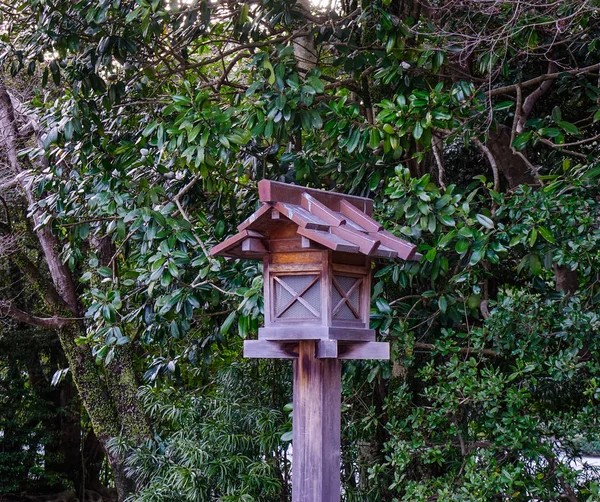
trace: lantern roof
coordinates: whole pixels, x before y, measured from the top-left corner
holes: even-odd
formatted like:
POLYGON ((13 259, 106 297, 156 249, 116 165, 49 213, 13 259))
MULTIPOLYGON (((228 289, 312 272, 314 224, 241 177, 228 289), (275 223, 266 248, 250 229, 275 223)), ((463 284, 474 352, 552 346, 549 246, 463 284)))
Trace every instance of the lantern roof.
POLYGON ((422 257, 416 250, 415 245, 397 237, 384 229, 382 225, 371 217, 373 206, 371 199, 266 180, 258 182, 259 198, 263 205, 253 214, 238 226, 238 233, 212 248, 209 254, 234 258, 262 259, 264 255, 269 253, 268 235, 270 230, 281 224, 282 219, 293 222, 297 227, 297 234, 302 237, 302 241, 322 246, 334 251, 385 258, 399 258, 405 260, 419 261, 422 257))

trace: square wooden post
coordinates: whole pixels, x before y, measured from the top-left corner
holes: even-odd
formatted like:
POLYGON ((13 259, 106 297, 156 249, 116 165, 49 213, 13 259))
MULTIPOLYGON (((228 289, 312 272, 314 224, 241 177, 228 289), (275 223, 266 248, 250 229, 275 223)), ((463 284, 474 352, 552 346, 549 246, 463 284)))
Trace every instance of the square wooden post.
POLYGON ((293 419, 292 502, 339 502, 341 486, 340 475, 341 411, 341 362, 338 358, 324 359, 316 359, 316 341, 300 341, 298 351, 298 358, 294 360, 293 419))
POLYGON ((341 502, 340 464, 341 416, 341 359, 389 359, 389 343, 375 342, 375 332, 369 328, 372 259, 377 258, 395 258, 418 261, 422 258, 415 246, 384 230, 382 225, 372 218, 373 203, 370 199, 270 181, 261 180, 258 187, 262 206, 238 227, 238 233, 212 248, 211 255, 264 261, 264 312, 265 326, 259 329, 258 340, 244 340, 244 357, 294 358, 294 381, 292 502, 341 502))

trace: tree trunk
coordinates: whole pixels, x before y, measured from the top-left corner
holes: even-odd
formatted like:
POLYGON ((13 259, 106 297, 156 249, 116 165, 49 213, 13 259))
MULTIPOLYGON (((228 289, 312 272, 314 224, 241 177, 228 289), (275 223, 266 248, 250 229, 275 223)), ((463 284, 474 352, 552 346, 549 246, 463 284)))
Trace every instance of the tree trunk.
MULTIPOLYGON (((121 434, 136 444, 150 436, 150 428, 137 398, 137 385, 134 377, 130 354, 125 354, 123 363, 116 363, 106 371, 108 378, 102 379, 89 346, 79 345, 74 341, 85 333, 85 327, 81 319, 82 311, 77 294, 77 285, 68 266, 61 261, 59 243, 48 225, 40 226, 40 214, 33 210, 31 215, 39 242, 53 282, 46 287, 55 289, 54 294, 41 294, 47 303, 47 307, 54 317, 47 319, 32 316, 9 305, 4 307, 5 313, 21 320, 25 320, 34 325, 57 328, 59 339, 70 369, 72 377, 99 441, 102 445, 110 463, 119 500, 123 500, 134 487, 132 480, 127 477, 124 467, 124 459, 121 454, 108 448, 109 440, 121 434), (109 389, 107 379, 112 383, 109 389)), ((10 167, 15 177, 23 173, 18 157, 18 136, 13 103, 4 82, 0 80, 0 134, 10 167)), ((31 187, 21 177, 18 181, 30 207, 34 205, 35 200, 31 187)), ((41 157, 42 168, 48 167, 46 159, 41 157)), ((33 273, 30 278, 40 277, 39 273, 33 273)), ((44 285, 39 279, 38 286, 44 285)))
POLYGON ((535 175, 522 157, 513 153, 511 149, 510 131, 508 127, 500 125, 497 131, 490 132, 487 147, 491 152, 495 159, 499 170, 508 183, 509 188, 514 188, 520 185, 538 186, 539 182, 535 175))

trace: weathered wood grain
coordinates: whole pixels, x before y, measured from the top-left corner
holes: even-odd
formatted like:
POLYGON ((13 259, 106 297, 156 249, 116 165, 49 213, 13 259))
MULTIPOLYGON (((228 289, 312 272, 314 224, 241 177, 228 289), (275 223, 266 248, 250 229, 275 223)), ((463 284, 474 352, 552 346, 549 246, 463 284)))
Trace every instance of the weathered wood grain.
POLYGON ((346 360, 361 359, 366 359, 389 360, 390 356, 390 347, 388 342, 365 342, 363 343, 355 343, 349 344, 339 343, 338 348, 338 358, 346 360))
POLYGON ((262 340, 244 340, 244 357, 249 358, 298 358, 298 343, 285 343, 262 340))
POLYGON ((371 199, 322 190, 315 189, 267 180, 261 180, 258 184, 259 198, 261 202, 275 202, 280 201, 292 204, 300 205, 302 194, 307 193, 311 195, 319 201, 337 211, 341 200, 346 200, 368 215, 372 215, 373 203, 371 199))
POLYGON ((294 360, 293 456, 292 465, 292 502, 340 502, 341 485, 340 481, 341 401, 341 362, 336 359, 316 359, 315 354, 315 342, 299 342, 299 357, 294 360))

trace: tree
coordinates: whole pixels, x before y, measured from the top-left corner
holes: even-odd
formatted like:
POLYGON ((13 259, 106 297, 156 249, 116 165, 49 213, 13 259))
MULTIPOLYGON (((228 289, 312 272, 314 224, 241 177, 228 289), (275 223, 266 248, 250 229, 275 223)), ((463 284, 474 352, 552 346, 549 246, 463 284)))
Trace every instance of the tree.
MULTIPOLYGON (((257 329, 262 306, 257 266, 211 259, 206 250, 254 210, 253 184, 260 178, 274 178, 374 197, 389 229, 417 241, 425 257, 421 264, 384 265, 376 271, 372 322, 393 345, 393 364, 360 363, 346 369, 347 423, 343 458, 347 500, 555 499, 594 500, 598 483, 569 469, 568 459, 576 453, 574 435, 597 434, 598 345, 593 336, 598 301, 597 152, 598 95, 597 1, 343 2, 332 12, 310 11, 305 2, 62 2, 50 4, 44 0, 7 10, 4 63, 15 74, 41 75, 36 96, 21 105, 4 89, 6 149, 16 175, 31 161, 37 190, 23 185, 59 300, 49 298, 42 318, 4 304, 6 314, 58 329, 75 381, 100 441, 108 447, 108 437, 120 434, 134 444, 150 438, 134 395, 133 354, 147 356, 146 380, 172 379, 185 387, 189 361, 201 367, 209 396, 214 357, 257 329), (20 119, 37 137, 18 158, 20 119), (103 392, 110 409, 89 395, 92 376, 94 392, 103 392), (93 359, 104 361, 104 379, 97 376, 93 359)), ((126 454, 114 453, 110 461, 123 496, 127 488, 119 479, 126 454)), ((141 483, 152 483, 135 469, 141 483)))

